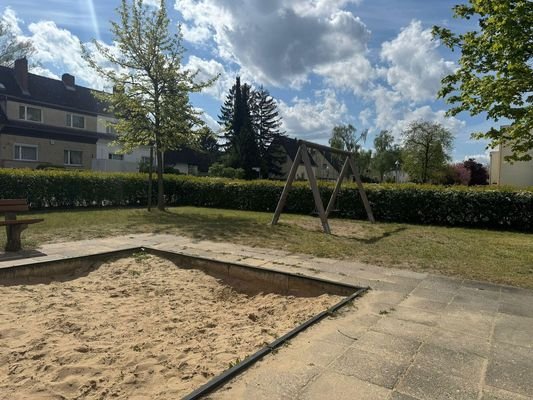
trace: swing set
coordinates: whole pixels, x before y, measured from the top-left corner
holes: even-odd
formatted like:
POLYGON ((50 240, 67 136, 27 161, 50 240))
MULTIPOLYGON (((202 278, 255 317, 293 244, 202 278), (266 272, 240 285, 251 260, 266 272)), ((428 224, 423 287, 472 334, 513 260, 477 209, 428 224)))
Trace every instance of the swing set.
POLYGON ((330 235, 331 231, 328 221, 328 217, 333 209, 336 198, 340 190, 343 181, 350 169, 354 175, 360 196, 365 208, 369 221, 374 224, 375 220, 366 193, 363 186, 356 161, 356 153, 343 150, 337 149, 303 140, 298 140, 299 147, 295 156, 285 185, 279 200, 272 220, 271 225, 276 225, 286 202, 288 194, 295 179, 297 171, 301 161, 303 161, 314 199, 315 204, 324 232, 330 235), (346 157, 327 207, 324 211, 323 203, 319 191, 316 177, 313 171, 308 151, 308 147, 321 151, 325 151, 337 154, 346 157))

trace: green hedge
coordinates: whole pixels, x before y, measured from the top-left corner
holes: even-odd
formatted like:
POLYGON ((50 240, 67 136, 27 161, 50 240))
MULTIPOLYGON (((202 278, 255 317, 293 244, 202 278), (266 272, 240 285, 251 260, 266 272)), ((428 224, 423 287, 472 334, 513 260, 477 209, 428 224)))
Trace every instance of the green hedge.
MULTIPOLYGON (((400 185, 392 184, 385 185, 365 184, 376 220, 384 221, 459 226, 501 228, 533 232, 533 188, 521 190, 509 188, 482 187, 478 188, 404 184, 400 185)), ((0 198, 28 198, 32 209, 55 208, 145 205, 147 201, 146 175, 140 174, 18 170, 1 169, 0 174, 0 198)), ((264 181, 243 181, 218 178, 204 178, 168 175, 164 179, 168 205, 185 205, 272 212, 276 205, 284 182, 264 181)), ((346 218, 365 219, 366 215, 355 186, 350 184, 343 187, 338 198, 335 215, 346 218)), ((285 212, 309 214, 316 209, 307 182, 297 182, 289 194, 285 212)), ((321 195, 326 205, 333 188, 332 184, 320 185, 321 195)))

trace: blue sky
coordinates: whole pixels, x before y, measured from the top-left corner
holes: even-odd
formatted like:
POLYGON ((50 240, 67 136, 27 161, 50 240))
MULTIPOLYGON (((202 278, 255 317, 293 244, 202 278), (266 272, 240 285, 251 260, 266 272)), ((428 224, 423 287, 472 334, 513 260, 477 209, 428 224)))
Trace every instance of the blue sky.
MULTIPOLYGON (((450 119, 443 115, 449 106, 435 98, 441 78, 455 68, 458 56, 431 39, 430 30, 434 24, 447 26, 458 32, 476 28, 475 23, 453 19, 451 9, 459 0, 423 1, 419 0, 173 0, 165 2, 174 26, 181 22, 187 51, 184 61, 188 68, 200 70, 200 76, 208 77, 221 73, 219 81, 204 93, 192 97, 193 104, 205 111, 205 119, 214 130, 221 101, 237 75, 254 85, 263 84, 277 100, 286 131, 291 135, 327 144, 332 127, 337 124, 350 123, 360 130, 368 128, 370 132, 365 147, 372 148, 373 136, 382 129, 391 129, 399 141, 401 132, 414 118, 438 121, 450 129, 456 136, 453 160, 458 161, 470 156, 486 163, 486 143, 470 139, 470 132, 487 129, 492 125, 482 117, 471 118, 466 113, 450 119)), ((80 56, 79 41, 84 43, 96 38, 112 46, 112 38, 109 32, 109 20, 114 19, 119 0, 7 0, 0 9, 1 16, 16 32, 19 37, 32 39, 36 47, 34 72, 58 78, 64 71, 75 75, 78 84, 100 88, 106 86, 84 63, 80 56)), ((158 3, 158 0, 149 0, 145 3, 158 3)))

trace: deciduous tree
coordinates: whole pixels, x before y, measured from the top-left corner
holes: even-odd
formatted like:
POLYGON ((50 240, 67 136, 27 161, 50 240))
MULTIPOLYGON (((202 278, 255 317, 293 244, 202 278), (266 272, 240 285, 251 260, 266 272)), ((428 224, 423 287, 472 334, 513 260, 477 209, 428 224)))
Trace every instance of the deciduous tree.
POLYGON ((465 4, 456 5, 453 9, 455 18, 477 20, 479 29, 457 34, 446 28, 434 26, 433 33, 447 46, 453 50, 459 48, 461 52, 458 69, 452 74, 444 78, 439 95, 453 105, 447 114, 454 115, 467 110, 472 116, 486 112, 487 118, 496 121, 506 118, 510 123, 499 128, 493 127, 488 131, 474 133, 474 137, 490 139, 492 148, 501 143, 510 147, 512 154, 506 158, 513 160, 528 160, 532 158, 528 152, 533 149, 533 21, 533 2, 529 0, 470 0, 465 4))
POLYGON ((146 6, 142 0, 122 1, 117 10, 119 22, 112 22, 111 29, 116 50, 94 39, 94 45, 101 55, 113 68, 103 67, 84 46, 84 57, 94 69, 112 83, 114 88, 113 93, 104 92, 97 94, 108 106, 108 110, 119 120, 115 126, 118 136, 118 141, 126 151, 142 145, 153 145, 156 151, 158 187, 158 209, 164 210, 163 163, 163 152, 195 143, 196 130, 194 128, 202 124, 197 110, 190 104, 189 97, 190 92, 198 92, 212 84, 215 78, 206 82, 196 82, 196 72, 183 69, 182 62, 184 49, 179 28, 175 33, 170 32, 170 24, 165 5, 165 0, 161 0, 159 8, 146 6))
POLYGON ((446 165, 450 158, 448 152, 453 148, 453 137, 452 133, 439 124, 425 121, 413 121, 402 134, 404 142, 402 150, 403 168, 413 180, 424 183, 438 179, 444 174, 446 165))
POLYGON ((383 182, 385 173, 395 170, 396 163, 400 158, 400 151, 399 146, 394 144, 394 137, 388 130, 383 130, 374 138, 374 147, 375 151, 374 156, 372 159, 372 169, 378 174, 380 182, 383 182))

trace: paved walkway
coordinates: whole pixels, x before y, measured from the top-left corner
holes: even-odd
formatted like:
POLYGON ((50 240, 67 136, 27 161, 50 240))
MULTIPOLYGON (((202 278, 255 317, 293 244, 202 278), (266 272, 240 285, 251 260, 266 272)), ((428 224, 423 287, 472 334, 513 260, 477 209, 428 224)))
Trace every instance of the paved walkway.
POLYGON ((91 254, 107 250, 146 246, 307 275, 354 284, 370 286, 373 290, 335 317, 323 321, 304 332, 274 354, 268 356, 208 398, 215 399, 389 399, 393 400, 432 399, 533 399, 533 291, 402 270, 381 268, 357 263, 318 258, 281 251, 194 240, 177 236, 143 234, 85 241, 46 245, 38 250, 46 255, 29 259, 0 261, 0 267, 91 254))

